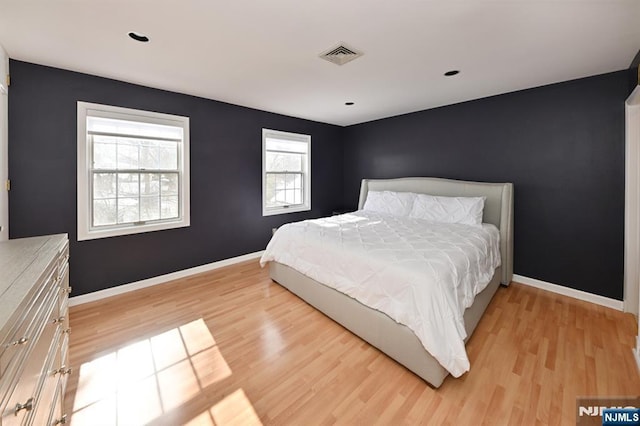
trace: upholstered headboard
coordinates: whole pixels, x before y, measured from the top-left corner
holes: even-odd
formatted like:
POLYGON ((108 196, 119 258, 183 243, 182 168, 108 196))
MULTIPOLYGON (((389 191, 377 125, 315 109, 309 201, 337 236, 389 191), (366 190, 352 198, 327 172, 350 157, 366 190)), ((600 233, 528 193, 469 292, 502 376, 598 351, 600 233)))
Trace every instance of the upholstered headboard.
POLYGON ((486 196, 482 222, 494 224, 499 229, 501 241, 502 276, 501 283, 505 285, 510 284, 513 273, 513 183, 489 183, 465 181, 425 177, 408 177, 406 178, 384 179, 362 179, 358 208, 363 207, 369 191, 389 191, 423 193, 439 196, 460 196, 465 197, 486 196))

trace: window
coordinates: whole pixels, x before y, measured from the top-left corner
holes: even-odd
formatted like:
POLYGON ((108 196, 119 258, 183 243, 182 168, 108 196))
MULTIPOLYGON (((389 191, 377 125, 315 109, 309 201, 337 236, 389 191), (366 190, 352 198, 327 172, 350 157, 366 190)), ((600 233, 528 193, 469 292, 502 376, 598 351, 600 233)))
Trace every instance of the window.
POLYGON ((311 210, 311 139, 309 135, 290 133, 266 129, 263 129, 263 216, 303 211, 311 210))
POLYGON ((189 118, 82 102, 78 103, 78 240, 84 240, 190 226, 189 202, 189 118))

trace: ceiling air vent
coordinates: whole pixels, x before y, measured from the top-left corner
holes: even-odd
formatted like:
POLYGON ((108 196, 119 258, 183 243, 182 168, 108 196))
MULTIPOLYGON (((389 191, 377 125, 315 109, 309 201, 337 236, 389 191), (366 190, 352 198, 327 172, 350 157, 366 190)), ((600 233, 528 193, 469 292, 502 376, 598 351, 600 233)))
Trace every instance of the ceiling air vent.
POLYGON ((363 53, 345 45, 346 44, 342 43, 337 46, 330 49, 320 54, 319 57, 335 64, 339 65, 343 65, 363 55, 363 53))

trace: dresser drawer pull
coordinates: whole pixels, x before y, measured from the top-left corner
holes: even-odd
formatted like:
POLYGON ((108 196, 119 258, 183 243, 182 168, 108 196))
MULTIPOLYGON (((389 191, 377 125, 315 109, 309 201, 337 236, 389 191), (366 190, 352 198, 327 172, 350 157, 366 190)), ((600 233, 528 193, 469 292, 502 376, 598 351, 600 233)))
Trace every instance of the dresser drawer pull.
POLYGON ((55 426, 61 424, 66 424, 67 422, 67 416, 65 413, 61 418, 54 421, 53 425, 55 426))
POLYGON ((30 411, 33 409, 33 405, 34 399, 35 398, 31 397, 23 404, 18 403, 16 404, 14 412, 14 413, 16 417, 19 413, 19 412, 23 410, 30 411))
POLYGON ((53 324, 62 323, 65 319, 64 315, 54 319, 52 321, 53 324))
POLYGON ((10 344, 12 346, 21 345, 26 343, 30 340, 29 339, 28 337, 23 337, 15 341, 10 344))
POLYGON ((54 375, 60 373, 58 374, 64 375, 73 373, 72 372, 72 368, 68 368, 64 365, 62 365, 59 369, 54 371, 54 375))

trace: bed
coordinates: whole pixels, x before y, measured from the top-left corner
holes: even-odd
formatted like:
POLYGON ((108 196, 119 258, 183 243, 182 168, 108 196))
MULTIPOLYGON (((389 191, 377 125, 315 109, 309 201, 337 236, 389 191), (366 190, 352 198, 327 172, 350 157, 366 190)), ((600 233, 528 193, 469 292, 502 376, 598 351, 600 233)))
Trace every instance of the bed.
MULTIPOLYGON (((408 326, 377 309, 368 306, 352 297, 331 287, 334 283, 323 284, 311 278, 309 272, 303 273, 276 259, 269 251, 269 246, 261 261, 269 264, 270 275, 272 279, 349 330, 380 350, 435 387, 439 387, 450 373, 457 377, 465 372, 443 361, 439 346, 431 346, 432 353, 425 349, 424 338, 412 325, 408 326), (431 354, 435 353, 439 361, 431 354)), ((398 178, 394 179, 366 179, 362 181, 358 207, 360 212, 365 205, 370 192, 390 191, 453 197, 485 197, 482 213, 482 223, 496 226, 482 225, 496 234, 496 246, 499 251, 499 266, 491 269, 492 273, 485 275, 487 283, 482 283, 483 289, 468 302, 468 307, 461 309, 462 318, 458 318, 463 350, 465 342, 471 335, 500 284, 508 286, 512 279, 513 249, 513 185, 509 183, 492 183, 472 182, 435 178, 398 178)), ((369 215, 362 219, 362 215, 334 219, 343 221, 372 219, 369 215)), ((296 256, 304 256, 305 249, 296 250, 296 256)), ((334 226, 329 218, 324 221, 324 226, 334 226)), ((417 309, 425 309, 418 304, 417 309)), ((374 215, 373 219, 380 219, 374 215)))

